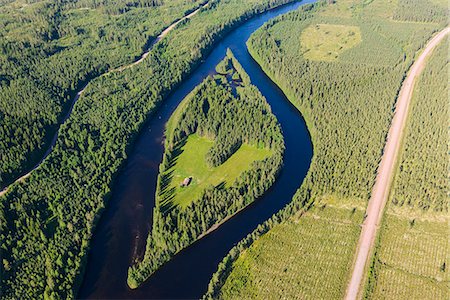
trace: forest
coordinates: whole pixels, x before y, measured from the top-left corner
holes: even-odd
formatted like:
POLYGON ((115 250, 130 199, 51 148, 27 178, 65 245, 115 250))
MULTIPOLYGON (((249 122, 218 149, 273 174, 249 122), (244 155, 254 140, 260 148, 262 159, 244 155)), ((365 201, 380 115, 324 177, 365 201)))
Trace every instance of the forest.
POLYGON ((412 102, 411 115, 408 126, 405 141, 393 190, 392 204, 399 207, 412 208, 428 212, 447 213, 449 209, 447 170, 449 170, 449 163, 447 157, 447 145, 441 142, 447 138, 447 126, 449 111, 448 105, 446 105, 447 73, 448 62, 445 51, 445 42, 435 50, 432 57, 428 62, 416 86, 412 102))
POLYGON ((267 102, 255 86, 251 85, 247 74, 229 49, 227 55, 217 68, 218 73, 214 78, 209 77, 192 92, 182 105, 183 109, 175 114, 175 119, 170 120, 168 127, 171 132, 166 133, 165 151, 160 168, 156 206, 153 215, 153 226, 148 238, 145 257, 129 270, 128 283, 130 287, 135 288, 175 254, 196 240, 214 225, 237 212, 259 197, 274 183, 277 174, 281 168, 284 145, 281 129, 267 102), (244 144, 257 145, 258 147, 271 149, 272 155, 261 161, 254 161, 250 170, 244 172, 232 183, 228 186, 219 185, 211 186, 204 191, 199 200, 195 199, 185 208, 174 205, 168 208, 164 204, 168 195, 165 191, 168 181, 173 180, 164 172, 172 165, 179 155, 179 147, 188 137, 194 133, 215 141, 213 145, 203 158, 211 168, 222 164, 244 144))
MULTIPOLYGON (((43 163, 25 182, 12 185, 5 196, 0 197, 1 254, 2 258, 1 282, 3 297, 10 299, 43 297, 48 299, 75 298, 82 279, 90 242, 96 224, 110 196, 113 180, 119 171, 141 126, 167 96, 195 67, 218 40, 236 25, 256 14, 289 1, 285 0, 253 0, 244 2, 235 0, 214 1, 192 19, 181 23, 165 38, 154 46, 143 63, 132 68, 102 76, 90 82, 85 92, 77 102, 68 120, 61 126, 55 147, 43 163)), ((147 41, 143 40, 139 48, 138 54, 147 41)))
POLYGON ((91 79, 109 70, 132 61, 142 53, 148 43, 175 20, 199 5, 201 1, 186 1, 180 0, 170 1, 164 5, 162 1, 148 0, 138 1, 134 3, 125 1, 35 1, 31 5, 24 1, 17 0, 0 6, 0 172, 0 189, 9 184, 17 177, 32 168, 43 156, 64 117, 68 112, 76 93, 80 89, 91 79))
MULTIPOLYGON (((399 8, 390 1, 364 1, 358 4, 353 1, 341 0, 332 5, 325 1, 312 5, 305 5, 297 11, 279 17, 271 21, 254 33, 248 42, 249 51, 262 68, 282 89, 294 105, 299 109, 306 121, 313 140, 314 154, 308 174, 290 204, 259 227, 232 249, 219 266, 211 281, 205 298, 222 298, 227 296, 222 292, 233 291, 233 297, 249 295, 254 299, 271 289, 274 294, 280 293, 280 285, 269 282, 258 289, 258 284, 247 289, 246 282, 261 282, 267 272, 276 273, 278 277, 295 285, 298 271, 304 276, 319 279, 317 270, 321 265, 303 267, 305 263, 302 258, 280 260, 278 265, 266 264, 269 269, 260 269, 256 272, 251 272, 247 262, 253 258, 249 253, 256 253, 252 264, 265 264, 263 257, 267 257, 275 239, 265 236, 274 230, 278 232, 277 238, 286 242, 277 248, 280 254, 299 244, 300 238, 282 238, 283 231, 278 229, 293 223, 303 227, 303 215, 309 215, 312 208, 330 206, 329 201, 333 199, 332 206, 346 207, 349 214, 365 208, 375 179, 377 167, 380 160, 398 92, 407 71, 416 53, 436 31, 446 25, 438 20, 426 23, 395 22, 392 16, 399 8), (317 28, 327 28, 324 24, 330 24, 353 28, 358 27, 363 41, 340 53, 331 62, 326 56, 328 50, 322 44, 316 51, 324 51, 323 55, 315 55, 315 60, 307 59, 308 49, 301 42, 300 36, 311 27, 316 28, 318 23, 322 25, 317 28), (234 279, 234 285, 229 285, 228 278, 234 279)), ((327 281, 326 289, 336 291, 336 297, 344 297, 348 271, 343 264, 327 271, 330 277, 341 276, 339 280, 327 281)), ((318 228, 315 237, 322 239, 323 248, 333 247, 333 240, 321 234, 318 228)), ((318 291, 310 290, 308 286, 300 284, 298 293, 304 293, 305 297, 314 297, 318 291)), ((356 246, 356 240, 343 246, 353 250, 356 246)), ((342 240, 353 233, 342 232, 342 240)), ((333 260, 333 253, 328 253, 328 259, 333 260)))
POLYGON ((444 9, 447 5, 446 1, 440 0, 435 1, 429 0, 399 0, 398 5, 393 15, 393 19, 401 21, 420 22, 446 22, 448 18, 448 14, 445 9, 444 9))
MULTIPOLYGON (((143 63, 120 72, 108 73, 111 69, 133 62, 163 29, 200 5, 202 1, 116 0, 45 1, 0 0, 0 190, 37 164, 57 130, 58 136, 55 147, 43 163, 25 181, 12 184, 5 195, 0 196, 0 297, 7 299, 75 299, 81 283, 93 233, 112 192, 114 181, 144 123, 151 118, 170 93, 190 74, 220 39, 237 25, 254 15, 292 0, 213 0, 193 18, 180 23, 170 34, 154 46, 143 63), (69 118, 61 125, 77 91, 89 81, 89 85, 75 105, 69 118)), ((321 237, 326 251, 333 249, 335 241, 344 242, 350 247, 372 186, 397 94, 403 79, 417 52, 436 31, 445 26, 447 2, 442 0, 361 1, 335 0, 308 6, 270 22, 254 34, 249 42, 249 50, 265 71, 281 88, 306 119, 314 144, 314 157, 307 177, 289 205, 258 228, 232 249, 220 265, 210 284, 207 298, 219 296, 237 260, 249 249, 266 258, 265 245, 272 247, 276 243, 281 254, 300 240, 295 236, 306 232, 318 233, 310 237, 302 236, 302 243, 312 243, 311 239, 321 237), (317 24, 342 25, 348 35, 358 26, 362 40, 348 45, 339 39, 339 32, 332 32, 339 42, 337 55, 326 45, 304 44, 300 34, 309 28, 327 36, 327 29, 317 24), (326 240, 335 203, 341 206, 344 222, 353 221, 351 232, 339 226, 339 235, 326 240), (317 210, 323 227, 308 227, 317 210), (309 48, 318 50, 317 60, 306 59, 309 48), (326 56, 333 56, 332 61, 320 60, 326 56)), ((258 185, 257 190, 234 190, 234 206, 219 211, 224 193, 223 186, 206 189, 201 199, 193 199, 187 210, 173 204, 161 193, 144 260, 129 269, 129 286, 136 286, 174 254, 207 231, 209 227, 260 195, 275 179, 281 161, 272 159, 271 173, 264 173, 264 161, 253 164, 268 181, 252 181, 251 170, 227 187, 228 191, 240 186, 258 185), (168 232, 174 235, 161 239, 168 232), (243 191, 248 197, 239 198, 243 191)), ((440 173, 446 166, 438 163, 445 155, 428 147, 424 138, 420 143, 407 142, 402 162, 390 208, 429 214, 432 218, 448 212, 448 205, 434 189, 445 184, 440 173), (431 179, 417 168, 417 159, 435 152, 435 161, 421 161, 424 170, 439 164, 431 179), (423 191, 428 196, 424 199, 418 197, 423 191), (412 185, 420 191, 407 189, 412 185)), ((210 167, 221 166, 251 140, 263 143, 255 146, 281 150, 276 125, 270 133, 277 137, 270 143, 265 135, 242 138, 220 135, 215 124, 202 116, 202 125, 187 119, 172 138, 174 148, 186 138, 199 134, 222 140, 206 155, 210 167)), ((208 90, 199 91, 208 99, 209 92, 232 100, 242 93, 255 101, 257 91, 245 88, 249 83, 234 61, 233 73, 208 79, 208 90), (223 92, 231 77, 233 84, 223 92)), ((441 100, 435 100, 410 126, 408 139, 423 138, 422 128, 430 129, 434 136, 444 136, 446 131, 437 123, 426 122, 431 114, 442 120, 443 110, 435 111, 441 100)), ((408 217, 404 220, 387 220, 386 239, 392 241, 392 232, 416 233, 424 228, 433 233, 431 222, 408 217)), ((280 261, 270 269, 278 271, 283 282, 289 282, 292 269, 316 280, 315 268, 302 268, 303 256, 294 262, 281 255, 280 261)), ((438 254, 426 262, 436 280, 442 278, 448 268, 438 254)), ((327 270, 334 290, 339 294, 345 273, 341 265, 327 270)), ((431 250, 435 243, 415 235, 410 246, 431 250)), ((399 252, 382 252, 376 259, 395 259, 406 248, 393 245, 399 252)), ((260 133, 243 116, 242 120, 252 134, 260 133)), ((218 66, 218 73, 228 74, 230 63, 218 66)), ((426 98, 440 89, 429 88, 421 91, 426 98)), ((173 158, 169 155, 161 166, 163 172, 173 158)), ((422 281, 410 280, 411 286, 422 286, 422 281)), ((164 180, 159 177, 160 193, 164 188, 164 180)), ((447 242, 439 231, 436 240, 447 242)), ((267 271, 267 265, 261 264, 259 273, 267 271)), ((381 285, 389 281, 389 277, 380 278, 381 285)), ((274 281, 264 288, 277 288, 274 281)), ((210 106, 196 108, 209 112, 210 106)), ((416 259, 413 268, 423 265, 416 259)), ((426 78, 437 76, 431 70, 426 78)), ((261 118, 270 116, 270 109, 261 118)))

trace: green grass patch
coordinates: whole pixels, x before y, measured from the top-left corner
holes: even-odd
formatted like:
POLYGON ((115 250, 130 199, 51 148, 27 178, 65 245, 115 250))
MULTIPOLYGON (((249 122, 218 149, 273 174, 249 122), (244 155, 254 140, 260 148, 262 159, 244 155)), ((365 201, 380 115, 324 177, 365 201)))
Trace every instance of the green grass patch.
POLYGON ((301 35, 300 40, 304 58, 317 61, 332 61, 337 60, 339 55, 345 51, 357 45, 362 41, 361 32, 358 26, 354 26, 330 24, 314 24, 316 25, 311 25, 304 30, 301 35))
POLYGON ((258 148, 252 145, 244 144, 228 159, 224 163, 217 167, 209 167, 205 159, 207 152, 213 146, 214 141, 196 134, 192 134, 187 139, 185 144, 181 146, 180 153, 175 159, 174 165, 166 171, 162 177, 169 178, 170 183, 161 195, 163 200, 161 207, 167 209, 177 205, 187 207, 191 202, 200 198, 204 190, 210 186, 217 186, 223 184, 227 187, 231 186, 241 173, 251 169, 252 162, 265 159, 273 154, 271 150, 264 148, 258 148), (186 187, 181 187, 180 185, 186 177, 192 177, 191 183, 186 187))

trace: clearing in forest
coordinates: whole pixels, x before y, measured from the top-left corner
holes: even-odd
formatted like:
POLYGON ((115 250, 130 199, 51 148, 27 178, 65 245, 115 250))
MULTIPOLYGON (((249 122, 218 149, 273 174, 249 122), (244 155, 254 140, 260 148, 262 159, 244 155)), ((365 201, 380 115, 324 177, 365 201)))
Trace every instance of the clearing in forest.
POLYGON ((341 284, 348 279, 348 270, 352 264, 353 246, 356 242, 360 233, 359 224, 363 217, 363 210, 358 208, 352 209, 343 205, 331 204, 327 201, 312 209, 299 218, 295 217, 286 222, 276 226, 258 240, 248 249, 244 251, 233 265, 231 274, 227 279, 220 292, 220 299, 309 299, 342 298, 345 291, 345 286, 341 284))
POLYGON ((316 25, 311 25, 302 32, 300 39, 302 47, 303 55, 306 59, 318 61, 335 61, 341 53, 355 46, 361 42, 361 33, 358 26, 353 26, 330 24, 314 24, 316 25))
POLYGON ((175 205, 179 205, 186 208, 192 201, 200 199, 201 195, 206 188, 223 184, 227 187, 233 184, 240 174, 247 170, 250 170, 253 162, 264 159, 271 156, 272 150, 265 148, 258 148, 252 145, 244 144, 230 157, 222 164, 216 167, 209 167, 205 159, 209 149, 213 146, 214 141, 205 137, 202 137, 197 134, 192 134, 187 139, 185 144, 180 145, 179 154, 175 159, 174 165, 164 173, 170 176, 170 184, 162 198, 166 200, 161 203, 162 207, 171 207, 175 205), (191 177, 191 182, 186 186, 180 186, 184 179, 191 177))

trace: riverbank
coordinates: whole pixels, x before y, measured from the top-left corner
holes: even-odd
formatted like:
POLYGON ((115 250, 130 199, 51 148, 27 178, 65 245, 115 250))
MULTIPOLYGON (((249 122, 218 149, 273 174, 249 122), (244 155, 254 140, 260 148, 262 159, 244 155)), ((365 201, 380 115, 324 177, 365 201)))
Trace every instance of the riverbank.
MULTIPOLYGON (((126 164, 115 181, 115 187, 112 196, 99 224, 99 229, 95 232, 86 273, 86 277, 78 297, 111 297, 112 294, 130 298, 137 297, 146 297, 150 294, 157 296, 165 292, 177 292, 172 290, 164 290, 165 284, 153 283, 171 264, 164 266, 143 286, 133 291, 128 290, 122 276, 127 276, 124 272, 132 261, 133 253, 132 249, 142 249, 145 244, 143 239, 135 239, 136 236, 146 236, 151 227, 148 222, 154 204, 151 196, 155 194, 155 187, 147 182, 156 182, 159 164, 161 159, 164 124, 180 101, 214 69, 215 64, 224 57, 227 46, 231 46, 233 51, 237 49, 241 53, 245 48, 245 42, 252 32, 270 18, 295 8, 304 3, 295 3, 278 8, 258 16, 243 24, 244 29, 231 32, 210 51, 206 59, 164 102, 148 123, 141 130, 141 134, 134 144, 126 164), (119 262, 116 257, 130 257, 119 262), (112 273, 117 274, 114 279, 107 275, 112 273), (109 236, 114 231, 114 237, 109 236), (135 221, 130 223, 130 219, 135 221)), ((297 187, 297 183, 287 183, 289 175, 302 177, 309 165, 309 136, 306 131, 305 138, 292 142, 297 150, 305 153, 304 157, 296 157, 290 151, 288 174, 280 184, 290 186, 282 192, 291 195, 283 199, 290 199, 297 187)), ((276 212, 284 202, 279 203, 277 198, 270 199, 276 199, 274 203, 264 208, 258 217, 238 230, 234 230, 230 236, 222 241, 223 250, 208 256, 217 264, 232 244, 225 241, 231 238, 236 241, 243 237, 253 228, 276 212)), ((249 208, 249 212, 244 211, 242 217, 237 216, 236 220, 231 220, 212 233, 213 238, 209 235, 196 244, 201 244, 205 241, 217 243, 216 235, 221 235, 237 222, 242 222, 246 215, 257 216, 256 210, 267 204, 267 200, 258 203, 256 208, 249 208)), ((201 271, 195 279, 197 283, 191 281, 184 297, 196 289, 199 298, 213 271, 208 267, 201 271), (199 285, 204 287, 198 291, 199 285)), ((283 95, 273 89, 262 74, 261 82, 265 83, 266 98, 270 97, 271 102, 288 102, 277 100, 283 95)), ((303 133, 304 124, 296 111, 282 103, 283 110, 289 111, 285 117, 298 121, 297 132, 303 133)), ((193 246, 175 256, 176 261, 197 246, 193 246)), ((190 283, 184 280, 182 285, 190 283)), ((203 258, 204 264, 209 264, 203 258)))

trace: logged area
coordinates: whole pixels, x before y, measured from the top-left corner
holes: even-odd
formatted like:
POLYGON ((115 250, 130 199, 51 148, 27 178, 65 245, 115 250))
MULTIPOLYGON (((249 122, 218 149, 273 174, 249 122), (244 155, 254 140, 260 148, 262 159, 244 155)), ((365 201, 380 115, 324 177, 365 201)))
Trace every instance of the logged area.
MULTIPOLYGON (((305 296, 300 298, 343 298, 350 278, 357 243, 359 234, 360 227, 348 227, 337 232, 344 244, 338 244, 331 238, 322 240, 322 247, 330 249, 325 261, 332 262, 343 258, 345 262, 330 267, 320 260, 306 265, 301 258, 288 259, 294 245, 307 245, 315 243, 321 236, 322 226, 312 227, 312 235, 296 235, 282 227, 307 226, 312 220, 308 217, 330 198, 350 212, 364 211, 374 183, 396 99, 404 77, 415 55, 437 29, 442 28, 439 17, 430 22, 408 22, 402 5, 404 1, 371 1, 359 2, 343 0, 331 5, 322 3, 304 7, 271 22, 255 33, 248 42, 249 49, 252 55, 288 96, 291 101, 305 117, 312 136, 314 147, 314 157, 308 174, 292 203, 230 251, 219 267, 210 284, 206 298, 250 298, 261 299, 290 292, 287 286, 298 286, 293 294, 305 296), (282 259, 270 260, 275 245, 273 232, 277 232, 277 251, 282 259), (317 282, 317 288, 312 292, 309 284, 299 277, 317 282), (277 280, 267 280, 270 274, 277 274, 277 280), (319 44, 316 35, 327 36, 319 44), (393 15, 406 19, 400 23, 393 15), (251 259, 253 268, 248 266, 251 259), (347 253, 346 261, 342 253, 347 253)), ((312 254, 319 249, 311 249, 303 255, 312 254)), ((362 223, 363 218, 353 221, 362 223)), ((338 218, 337 213, 330 218, 338 218)))
POLYGON ((311 299, 340 298, 344 291, 341 281, 347 274, 347 270, 351 267, 353 256, 353 247, 359 236, 359 225, 363 217, 363 210, 350 210, 344 207, 340 207, 331 201, 329 203, 325 202, 303 214, 300 218, 293 218, 275 227, 259 239, 248 249, 242 252, 233 267, 233 271, 227 279, 218 297, 222 299, 311 299), (310 270, 306 277, 305 270, 310 270))

